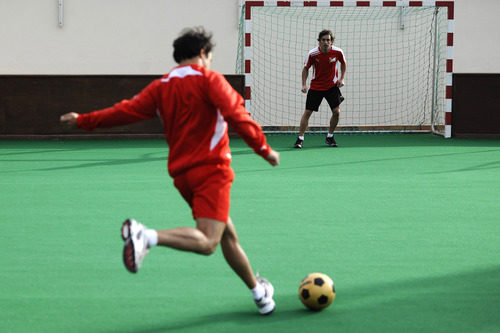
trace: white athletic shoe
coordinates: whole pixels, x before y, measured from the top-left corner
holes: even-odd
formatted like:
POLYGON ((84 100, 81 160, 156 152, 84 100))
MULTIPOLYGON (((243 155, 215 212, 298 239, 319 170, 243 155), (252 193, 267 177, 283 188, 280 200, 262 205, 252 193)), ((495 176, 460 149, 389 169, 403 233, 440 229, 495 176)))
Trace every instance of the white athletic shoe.
POLYGON ((136 273, 139 269, 144 258, 149 250, 149 246, 147 238, 145 236, 144 231, 146 230, 145 226, 132 219, 127 219, 123 224, 121 230, 122 238, 125 242, 123 250, 123 259, 126 269, 132 273, 136 273))
POLYGON ((260 299, 255 301, 256 304, 261 315, 268 315, 272 313, 275 309, 275 303, 273 299, 274 292, 274 288, 270 282, 266 279, 258 276, 256 276, 257 282, 263 286, 265 290, 265 295, 260 299))

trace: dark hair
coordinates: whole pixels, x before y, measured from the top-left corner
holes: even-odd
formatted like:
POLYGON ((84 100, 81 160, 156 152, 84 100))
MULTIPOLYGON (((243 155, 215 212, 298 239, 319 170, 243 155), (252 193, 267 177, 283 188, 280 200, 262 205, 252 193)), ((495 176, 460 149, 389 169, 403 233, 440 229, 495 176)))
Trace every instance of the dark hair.
POLYGON ((188 28, 183 30, 178 38, 174 40, 173 45, 174 50, 173 54, 174 60, 178 63, 184 60, 192 58, 200 54, 201 50, 204 49, 207 54, 210 53, 214 45, 211 40, 212 34, 205 31, 204 27, 197 27, 193 28, 188 28))
POLYGON ((330 37, 332 41, 333 42, 335 38, 335 37, 334 33, 330 30, 325 29, 320 32, 318 37, 318 41, 320 41, 322 37, 326 35, 330 35, 330 37))

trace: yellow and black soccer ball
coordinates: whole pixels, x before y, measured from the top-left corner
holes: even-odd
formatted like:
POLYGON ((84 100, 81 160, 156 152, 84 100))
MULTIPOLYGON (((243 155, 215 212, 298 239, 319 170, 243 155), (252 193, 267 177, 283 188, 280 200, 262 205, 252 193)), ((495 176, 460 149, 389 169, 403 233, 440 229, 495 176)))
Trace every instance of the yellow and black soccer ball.
POLYGON ((327 275, 322 273, 311 273, 301 281, 299 289, 299 297, 303 304, 308 308, 315 311, 319 311, 329 306, 335 298, 335 288, 333 280, 327 275))

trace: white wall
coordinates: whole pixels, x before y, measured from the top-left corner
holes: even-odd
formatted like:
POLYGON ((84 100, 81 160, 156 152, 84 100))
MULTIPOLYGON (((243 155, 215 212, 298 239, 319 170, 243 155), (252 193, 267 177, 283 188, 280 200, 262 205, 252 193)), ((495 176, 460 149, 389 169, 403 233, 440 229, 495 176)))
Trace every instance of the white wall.
POLYGON ((169 71, 175 64, 172 55, 172 42, 183 28, 201 25, 213 32, 215 44, 213 68, 224 73, 234 73, 237 44, 238 18, 238 0, 64 0, 64 24, 61 28, 58 23, 58 0, 0 0, 0 74, 159 74, 169 71))
POLYGON ((455 29, 454 52, 454 72, 459 73, 500 73, 500 28, 498 15, 500 14, 500 0, 455 0, 455 29))
MULTIPOLYGON (((175 64, 172 58, 172 41, 184 27, 202 25, 214 33, 215 47, 213 68, 225 74, 234 73, 236 60, 239 0, 64 0, 64 26, 58 27, 58 0, 0 0, 0 74, 159 74, 169 71, 175 64)), ((455 0, 455 14, 454 73, 500 73, 500 52, 498 16, 500 9, 500 0, 455 0)))

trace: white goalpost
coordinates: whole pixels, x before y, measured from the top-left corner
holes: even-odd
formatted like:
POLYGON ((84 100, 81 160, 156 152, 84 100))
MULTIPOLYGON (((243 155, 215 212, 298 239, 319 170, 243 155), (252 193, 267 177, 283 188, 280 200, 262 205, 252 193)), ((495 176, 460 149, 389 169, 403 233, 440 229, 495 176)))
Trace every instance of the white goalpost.
MULTIPOLYGON (((246 1, 242 7, 236 72, 245 75, 245 90, 246 106, 253 118, 261 124, 266 132, 296 132, 305 106, 306 95, 301 92, 301 72, 308 51, 318 45, 317 38, 319 31, 326 29, 332 30, 336 36, 334 44, 344 50, 347 63, 345 86, 340 89, 346 100, 341 104, 341 116, 336 132, 431 132, 451 138, 451 95, 453 63, 452 57, 454 5, 453 1, 246 1)), ((310 118, 309 130, 322 132, 327 129, 331 113, 327 104, 324 100, 319 111, 310 118)))

